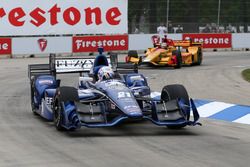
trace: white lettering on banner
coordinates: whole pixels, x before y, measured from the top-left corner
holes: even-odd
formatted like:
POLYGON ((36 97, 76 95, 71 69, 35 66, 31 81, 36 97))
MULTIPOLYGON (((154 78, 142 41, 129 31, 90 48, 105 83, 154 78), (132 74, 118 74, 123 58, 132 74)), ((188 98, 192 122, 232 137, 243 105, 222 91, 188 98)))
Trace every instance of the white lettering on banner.
POLYGON ((194 38, 194 42, 200 42, 206 44, 229 44, 229 41, 231 41, 227 38, 204 38, 206 39, 202 38, 194 38))
POLYGON ((0 38, 0 55, 9 54, 13 53, 12 52, 12 39, 10 38, 0 38))
POLYGON ((183 34, 182 37, 184 40, 187 37, 192 38, 194 42, 198 42, 203 43, 203 48, 231 48, 232 46, 232 34, 226 33, 201 33, 197 34, 183 34))
POLYGON ((74 41, 76 42, 77 47, 78 51, 82 46, 83 48, 90 47, 98 47, 96 46, 100 47, 100 46, 104 47, 109 46, 109 47, 113 46, 117 47, 116 46, 120 47, 118 46, 126 46, 126 41, 124 40, 111 40, 95 41, 89 41, 79 40, 74 41))
POLYGON ((128 35, 103 35, 99 36, 77 36, 73 37, 73 51, 74 53, 85 52, 96 52, 98 47, 103 47, 105 51, 111 51, 124 50, 128 50, 128 35))
POLYGON ((6 43, 1 44, 0 42, 0 50, 8 50, 9 49, 9 45, 6 43))

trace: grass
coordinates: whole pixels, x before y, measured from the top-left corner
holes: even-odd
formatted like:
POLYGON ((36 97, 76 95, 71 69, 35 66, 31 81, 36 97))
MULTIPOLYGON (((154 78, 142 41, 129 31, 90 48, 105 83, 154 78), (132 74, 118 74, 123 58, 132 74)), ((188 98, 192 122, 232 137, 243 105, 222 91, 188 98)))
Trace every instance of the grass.
POLYGON ((242 73, 243 78, 247 81, 250 82, 250 69, 245 69, 247 70, 243 70, 242 73))

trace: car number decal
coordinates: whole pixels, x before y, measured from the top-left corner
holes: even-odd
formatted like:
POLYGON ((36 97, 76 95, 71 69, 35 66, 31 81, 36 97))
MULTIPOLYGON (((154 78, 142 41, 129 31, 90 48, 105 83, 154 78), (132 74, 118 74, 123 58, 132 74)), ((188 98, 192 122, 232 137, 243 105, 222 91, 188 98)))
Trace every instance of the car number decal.
POLYGON ((130 92, 118 92, 118 99, 125 98, 131 98, 131 96, 130 92))

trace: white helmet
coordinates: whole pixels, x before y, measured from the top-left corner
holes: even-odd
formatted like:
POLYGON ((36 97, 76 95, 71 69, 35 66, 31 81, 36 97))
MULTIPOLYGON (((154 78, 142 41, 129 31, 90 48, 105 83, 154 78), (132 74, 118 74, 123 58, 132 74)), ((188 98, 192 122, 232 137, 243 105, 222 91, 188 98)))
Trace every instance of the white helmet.
POLYGON ((165 42, 164 41, 161 45, 162 48, 166 48, 167 47, 167 43, 165 42))
POLYGON ((106 80, 114 78, 114 73, 112 69, 110 69, 112 68, 108 66, 104 66, 100 68, 98 72, 98 79, 99 81, 106 80))
POLYGON ((192 39, 190 37, 186 37, 185 40, 187 40, 191 42, 192 42, 192 39))

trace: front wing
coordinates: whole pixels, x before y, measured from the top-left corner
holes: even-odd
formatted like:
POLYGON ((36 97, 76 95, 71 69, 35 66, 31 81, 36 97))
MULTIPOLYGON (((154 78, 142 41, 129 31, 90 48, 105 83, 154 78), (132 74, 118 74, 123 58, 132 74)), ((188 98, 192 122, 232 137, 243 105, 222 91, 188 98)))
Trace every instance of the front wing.
MULTIPOLYGON (((120 111, 114 110, 115 115, 112 119, 108 119, 104 117, 107 113, 101 110, 105 108, 104 104, 107 104, 108 100, 106 100, 101 102, 102 104, 98 106, 93 106, 96 108, 90 112, 86 119, 85 117, 87 112, 83 113, 77 111, 76 106, 82 104, 67 103, 65 106, 64 118, 65 117, 64 121, 62 125, 65 129, 79 128, 83 126, 91 128, 106 127, 111 127, 119 124, 126 120, 132 120, 135 118, 131 118, 120 111), (87 118, 91 122, 85 122, 87 118)), ((156 105, 153 105, 153 109, 151 113, 143 112, 143 116, 134 120, 140 121, 143 120, 147 120, 158 126, 189 126, 202 125, 198 122, 199 118, 199 114, 194 103, 192 99, 190 99, 190 107, 183 104, 181 100, 176 101, 179 107, 180 111, 178 114, 171 115, 171 111, 159 114, 155 109, 156 105), (189 120, 190 115, 192 110, 193 120, 189 120), (164 115, 167 115, 169 118, 164 119, 164 115)), ((155 104, 158 102, 156 101, 151 101, 155 104)), ((86 110, 88 107, 84 109, 86 110)))

